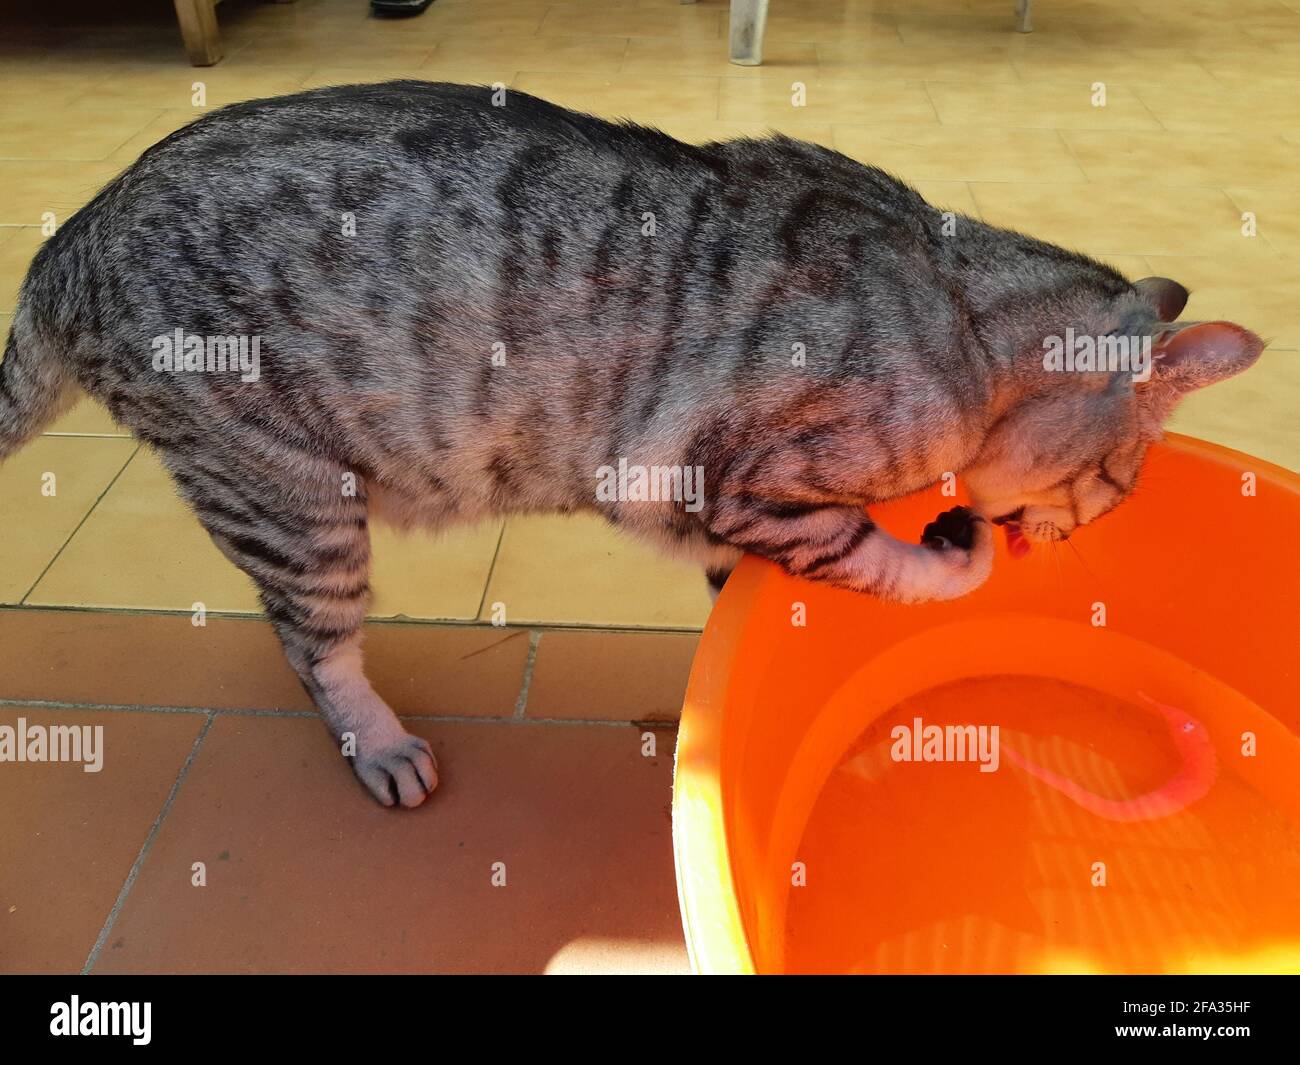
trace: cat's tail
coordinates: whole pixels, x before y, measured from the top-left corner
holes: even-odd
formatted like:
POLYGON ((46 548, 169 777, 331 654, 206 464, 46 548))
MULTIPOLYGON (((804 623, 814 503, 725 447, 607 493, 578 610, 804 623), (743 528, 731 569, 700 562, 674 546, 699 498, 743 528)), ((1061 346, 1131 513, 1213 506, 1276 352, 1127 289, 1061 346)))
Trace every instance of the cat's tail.
POLYGON ((0 367, 0 460, 5 459, 38 434, 76 398, 75 382, 68 365, 59 352, 34 329, 21 303, 8 337, 0 367))

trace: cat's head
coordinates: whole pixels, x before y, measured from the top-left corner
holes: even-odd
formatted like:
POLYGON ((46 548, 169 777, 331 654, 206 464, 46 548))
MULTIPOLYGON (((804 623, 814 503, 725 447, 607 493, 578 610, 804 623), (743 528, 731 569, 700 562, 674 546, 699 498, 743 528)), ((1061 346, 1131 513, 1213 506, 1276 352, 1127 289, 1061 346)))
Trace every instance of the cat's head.
POLYGON ((1014 399, 990 429, 977 457, 962 474, 977 512, 997 524, 1016 523, 1030 541, 1057 541, 1113 509, 1133 491, 1146 451, 1179 401, 1192 391, 1236 375, 1256 363, 1265 343, 1246 329, 1228 322, 1176 323, 1189 295, 1183 287, 1165 278, 1146 278, 1115 294, 1100 295, 1070 308, 1069 319, 1083 324, 1059 340, 1046 333, 1016 353, 1014 399), (1090 345, 1112 367, 1119 349, 1130 352, 1126 369, 1073 369, 1065 364, 1064 349, 1075 349, 1070 365, 1083 360, 1090 345))

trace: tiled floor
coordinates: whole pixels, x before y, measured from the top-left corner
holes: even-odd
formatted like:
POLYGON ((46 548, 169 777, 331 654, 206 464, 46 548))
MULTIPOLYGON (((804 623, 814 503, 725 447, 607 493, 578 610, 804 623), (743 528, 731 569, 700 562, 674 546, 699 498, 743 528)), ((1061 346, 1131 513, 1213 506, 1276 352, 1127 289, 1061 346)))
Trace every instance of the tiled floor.
MULTIPOLYGON (((103 775, 5 766, 0 790, 0 969, 188 970, 681 968, 666 820, 671 736, 647 759, 638 722, 672 722, 707 599, 700 576, 586 520, 530 517, 463 530, 437 541, 377 535, 374 617, 419 623, 375 623, 367 647, 377 686, 446 756, 446 781, 435 802, 410 817, 371 809, 331 753, 262 622, 212 618, 200 629, 189 622, 197 603, 215 614, 256 611, 250 584, 219 555, 175 498, 155 461, 87 400, 0 469, 0 717, 105 722, 109 755, 103 775), (190 866, 207 862, 208 887, 190 888, 190 866), (506 862, 508 887, 490 886, 491 862, 506 862)), ((143 0, 108 6, 83 0, 0 28, 0 329, 7 329, 19 283, 51 217, 58 224, 143 149, 209 106, 312 86, 400 77, 506 83, 574 107, 640 119, 694 141, 781 129, 892 170, 936 202, 1091 252, 1132 275, 1166 274, 1194 289, 1186 317, 1238 319, 1273 341, 1255 371, 1189 400, 1173 427, 1300 468, 1300 106, 1300 3, 1295 0, 1035 0, 1035 34, 1012 32, 1012 0, 773 0, 764 66, 744 69, 725 62, 726 5, 719 0, 439 0, 417 20, 374 21, 362 0, 225 1, 217 8, 227 58, 208 70, 186 65, 169 5, 143 0)))
POLYGON ((80 764, 3 764, 0 783, 0 972, 462 972, 685 971, 672 868, 670 810, 674 727, 695 642, 693 634, 515 629, 378 622, 367 631, 368 672, 411 730, 431 741, 442 777, 434 799, 415 812, 386 811, 362 795, 261 620, 214 618, 197 628, 186 615, 0 609, 0 726, 102 726, 102 769, 88 774, 80 764))

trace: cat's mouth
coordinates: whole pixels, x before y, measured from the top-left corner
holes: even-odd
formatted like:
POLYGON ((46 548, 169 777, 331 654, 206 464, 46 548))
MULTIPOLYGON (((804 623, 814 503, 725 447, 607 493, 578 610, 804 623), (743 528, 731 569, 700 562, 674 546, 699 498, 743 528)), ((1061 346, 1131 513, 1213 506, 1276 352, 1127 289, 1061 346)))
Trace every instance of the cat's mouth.
POLYGON ((992 518, 992 524, 1002 527, 1005 533, 1008 550, 1013 558, 1020 558, 1029 553, 1031 545, 1021 529, 1020 521, 1026 508, 1022 506, 1016 510, 1000 517, 992 518))
POLYGON ((1030 552, 1031 543, 1024 535, 1018 522, 1007 522, 1003 524, 1008 550, 1013 558, 1021 558, 1030 552))

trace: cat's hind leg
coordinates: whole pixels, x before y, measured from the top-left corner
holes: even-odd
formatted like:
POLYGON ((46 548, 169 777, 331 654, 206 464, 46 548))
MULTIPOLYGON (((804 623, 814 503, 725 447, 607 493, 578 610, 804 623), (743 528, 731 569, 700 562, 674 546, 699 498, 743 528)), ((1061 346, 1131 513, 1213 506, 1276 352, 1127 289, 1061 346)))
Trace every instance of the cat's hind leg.
POLYGON ((372 688, 363 671, 360 644, 362 623, 369 600, 369 528, 364 488, 346 471, 312 456, 296 456, 279 466, 280 477, 270 469, 233 469, 205 453, 203 457, 163 453, 163 460, 217 546, 256 583, 266 610, 290 662, 361 782, 382 805, 419 806, 438 783, 436 763, 427 741, 406 732, 391 709, 372 688))

